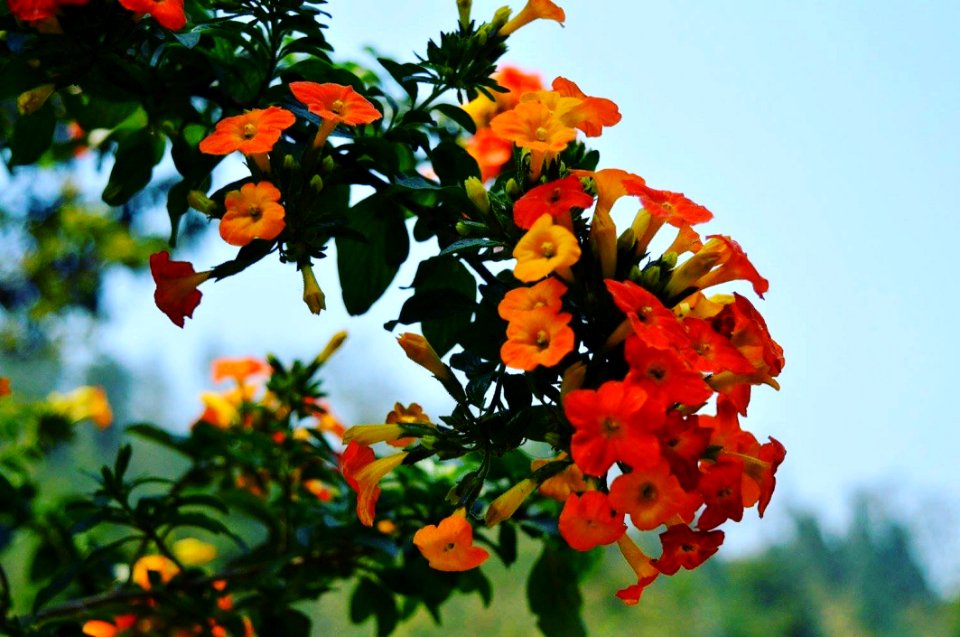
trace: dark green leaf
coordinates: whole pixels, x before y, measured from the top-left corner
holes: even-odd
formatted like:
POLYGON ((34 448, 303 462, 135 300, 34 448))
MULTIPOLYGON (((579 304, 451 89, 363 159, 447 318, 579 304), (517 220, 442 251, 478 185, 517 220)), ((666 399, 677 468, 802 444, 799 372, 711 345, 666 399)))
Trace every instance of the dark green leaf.
POLYGON ((537 624, 546 637, 586 637, 586 631, 580 613, 583 601, 579 588, 579 575, 572 565, 572 549, 548 543, 531 571, 527 586, 527 595, 530 609, 538 618, 537 624))
POLYGON ((114 164, 108 183, 103 192, 102 198, 105 203, 115 206, 123 205, 135 194, 142 190, 151 180, 153 167, 162 158, 165 145, 163 137, 147 128, 143 128, 125 135, 119 142, 114 164))
POLYGON ((38 160, 51 145, 55 128, 56 118, 52 104, 48 101, 42 107, 32 114, 19 116, 15 123, 12 137, 10 141, 11 152, 10 165, 12 166, 32 164, 38 160))
POLYGON ((451 104, 438 104, 432 108, 439 112, 456 123, 464 129, 468 134, 476 134, 476 125, 472 118, 468 113, 458 106, 451 104))
POLYGON ((449 245, 440 252, 440 256, 466 252, 475 252, 485 248, 504 246, 503 242, 491 239, 481 238, 465 238, 455 241, 449 245))
POLYGON ((395 200, 375 194, 352 207, 349 212, 349 227, 362 234, 366 240, 361 241, 348 236, 336 236, 337 260, 344 304, 351 315, 363 314, 380 298, 393 279, 409 251, 409 239, 404 221, 404 210, 395 200))

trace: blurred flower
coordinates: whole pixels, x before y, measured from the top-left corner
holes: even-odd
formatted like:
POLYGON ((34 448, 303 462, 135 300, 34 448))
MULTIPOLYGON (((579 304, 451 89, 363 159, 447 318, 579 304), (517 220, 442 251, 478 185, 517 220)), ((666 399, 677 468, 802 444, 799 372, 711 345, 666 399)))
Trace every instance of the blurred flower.
POLYGON ((195 538, 185 538, 175 542, 171 548, 173 553, 184 566, 199 566, 213 561, 217 555, 217 549, 211 544, 207 543, 195 538))
POLYGON ((98 428, 105 429, 112 424, 113 414, 104 389, 98 386, 81 386, 66 394, 54 392, 48 396, 47 401, 52 408, 72 422, 77 422, 87 419, 92 420, 98 428))
POLYGON ((145 590, 150 590, 151 586, 149 573, 156 573, 162 583, 167 583, 180 571, 179 567, 171 560, 165 556, 157 554, 153 555, 146 555, 137 560, 132 569, 132 580, 145 590))
POLYGON ((222 357, 215 359, 212 363, 212 378, 215 383, 219 383, 226 379, 233 379, 239 384, 244 384, 249 377, 266 375, 270 374, 272 369, 269 364, 260 359, 249 357, 234 358, 222 357))
POLYGON ((162 26, 171 30, 178 30, 184 27, 187 21, 184 10, 184 0, 119 0, 120 5, 129 10, 139 13, 145 13, 151 15, 162 26))

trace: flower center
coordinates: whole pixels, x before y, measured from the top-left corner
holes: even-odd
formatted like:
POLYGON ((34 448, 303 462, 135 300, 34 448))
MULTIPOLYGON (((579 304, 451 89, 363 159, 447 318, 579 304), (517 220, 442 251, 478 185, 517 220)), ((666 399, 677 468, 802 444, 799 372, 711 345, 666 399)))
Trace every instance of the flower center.
POLYGON ((251 139, 256 136, 257 132, 257 126, 251 123, 246 123, 243 127, 242 135, 244 139, 251 139))
POLYGON ((646 483, 641 489, 640 494, 642 500, 648 501, 652 501, 656 499, 657 495, 657 490, 655 486, 650 483, 646 483))
POLYGON ((331 109, 334 113, 338 115, 342 114, 344 106, 344 102, 340 99, 336 99, 331 105, 331 109))
POLYGON ((619 431, 621 427, 621 423, 617 420, 613 418, 604 418, 601 423, 601 429, 603 433, 608 435, 615 434, 619 431))
POLYGON ((543 257, 548 259, 554 257, 556 253, 556 249, 553 242, 549 241, 544 241, 540 246, 543 257))
POLYGON ((549 333, 545 330, 540 329, 537 333, 535 339, 536 344, 541 350, 545 349, 549 346, 550 340, 549 333))
POLYGON ((454 549, 455 547, 455 543, 451 542, 446 544, 444 548, 444 552, 448 552, 454 549))
POLYGON ((248 212, 249 215, 255 222, 260 220, 262 217, 262 211, 256 206, 251 206, 248 212))
POLYGON ((535 137, 537 141, 543 142, 547 139, 548 135, 548 131, 543 127, 538 127, 535 131, 535 137))

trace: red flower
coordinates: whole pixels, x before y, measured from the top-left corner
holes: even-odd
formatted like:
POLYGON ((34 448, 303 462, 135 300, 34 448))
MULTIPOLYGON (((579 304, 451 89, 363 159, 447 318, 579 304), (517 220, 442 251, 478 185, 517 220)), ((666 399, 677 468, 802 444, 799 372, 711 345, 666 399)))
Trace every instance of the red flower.
POLYGON ((647 393, 638 386, 615 381, 605 382, 598 390, 584 389, 572 391, 564 397, 563 405, 566 416, 575 429, 571 443, 571 454, 577 465, 588 475, 603 476, 614 462, 624 462, 635 468, 654 466, 660 459, 658 440, 648 432, 660 424, 647 405, 647 393))
POLYGON ((712 329, 711 324, 705 320, 692 317, 688 317, 681 322, 690 339, 691 347, 685 351, 689 363, 699 371, 706 372, 720 373, 725 371, 740 375, 751 375, 754 371, 754 366, 744 355, 733 346, 729 340, 712 329))
POLYGON ((585 192, 579 179, 575 176, 569 176, 562 179, 540 185, 530 190, 515 202, 513 211, 515 224, 520 228, 529 229, 539 217, 545 213, 550 214, 556 223, 567 226, 564 222, 564 218, 569 221, 571 209, 576 208, 585 209, 593 205, 593 197, 585 192))
POLYGON ((571 547, 579 551, 588 551, 598 546, 613 543, 625 533, 624 514, 615 510, 611 505, 606 495, 598 491, 588 491, 579 496, 573 493, 569 495, 559 517, 558 526, 560 533, 571 547))
POLYGON ((86 5, 89 0, 8 0, 8 5, 11 12, 17 19, 27 22, 33 22, 47 19, 53 17, 61 5, 86 5))
POLYGON ((145 13, 151 15, 162 26, 171 30, 178 30, 184 27, 186 23, 183 0, 118 0, 123 8, 139 13, 145 13))
POLYGON ((658 349, 677 349, 688 346, 688 337, 673 312, 666 308, 656 296, 633 282, 627 281, 622 282, 609 279, 604 282, 618 308, 625 313, 638 337, 649 346, 658 349))
POLYGON ((695 494, 689 494, 683 490, 678 481, 671 473, 669 465, 665 460, 650 469, 636 469, 615 479, 610 488, 610 501, 613 506, 631 516, 632 523, 640 530, 652 530, 665 523, 675 522, 677 517, 686 522, 690 521, 701 502, 695 494))
POLYGON ((689 570, 696 568, 717 551, 724 538, 724 533, 718 530, 710 531, 694 531, 688 526, 684 524, 669 526, 667 531, 660 534, 663 551, 661 557, 653 562, 659 571, 667 575, 673 575, 682 567, 689 570))
POLYGON ((189 262, 171 261, 167 251, 151 254, 150 261, 151 272, 157 287, 154 296, 157 307, 167 315, 173 323, 182 328, 186 317, 192 317, 193 312, 201 300, 202 293, 196 288, 211 276, 212 271, 197 273, 189 262))
POLYGON ((729 457, 722 457, 718 461, 704 470, 699 481, 698 490, 703 496, 706 506, 696 526, 702 530, 708 530, 718 526, 728 519, 741 521, 743 514, 742 479, 745 465, 741 459, 729 457))
POLYGON ((707 401, 713 392, 700 373, 690 367, 686 361, 673 350, 652 348, 636 335, 631 335, 627 338, 624 355, 631 369, 627 379, 643 387, 649 395, 662 402, 665 408, 675 403, 679 403, 690 406, 697 406, 707 401))

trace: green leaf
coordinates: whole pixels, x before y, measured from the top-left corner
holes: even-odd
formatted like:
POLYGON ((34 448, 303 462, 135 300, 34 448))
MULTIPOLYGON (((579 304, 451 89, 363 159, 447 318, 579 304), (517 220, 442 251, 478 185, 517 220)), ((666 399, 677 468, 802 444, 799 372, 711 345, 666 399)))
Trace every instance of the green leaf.
POLYGON ((51 145, 55 128, 56 119, 52 103, 49 101, 32 114, 19 116, 15 123, 10 145, 11 152, 10 166, 27 165, 36 162, 51 145))
POLYGON ((430 154, 431 163, 442 184, 459 186, 469 177, 480 177, 479 167, 475 159, 467 153, 465 149, 453 141, 444 141, 437 145, 430 154))
POLYGON ((409 239, 404 220, 405 211, 395 200, 376 194, 363 200, 349 210, 349 227, 362 235, 365 240, 359 240, 347 235, 336 237, 337 261, 344 303, 350 315, 364 314, 382 295, 390 284, 409 251, 409 239))
POLYGON ((114 206, 122 205, 150 183, 153 168, 162 158, 165 145, 164 138, 147 128, 143 128, 126 135, 120 140, 108 183, 103 192, 102 198, 105 203, 114 206))
POLYGON ((125 433, 131 433, 139 437, 149 440, 166 448, 188 455, 181 447, 181 440, 163 429, 147 423, 140 423, 126 426, 125 433))
POLYGON ((464 110, 457 105, 449 104, 438 104, 432 108, 439 112, 462 127, 468 134, 476 134, 476 125, 471 116, 464 110))
POLYGON ((350 602, 350 616, 351 622, 358 624, 363 622, 372 615, 376 617, 378 637, 385 637, 392 633, 399 620, 399 614, 393 594, 388 590, 369 579, 363 577, 354 590, 350 602))
POLYGON ((503 246, 503 242, 497 240, 482 238, 465 238, 455 241, 449 245, 440 252, 441 256, 465 252, 476 252, 484 248, 503 246))
POLYGON ((533 567, 528 580, 527 595, 530 609, 538 618, 538 626, 546 637, 586 637, 586 630, 580 614, 583 601, 579 588, 579 573, 573 568, 574 551, 569 548, 547 543, 540 557, 533 567))
POLYGON ((517 548, 517 534, 515 526, 511 523, 500 523, 498 555, 505 565, 510 566, 516 561, 518 553, 517 548))

